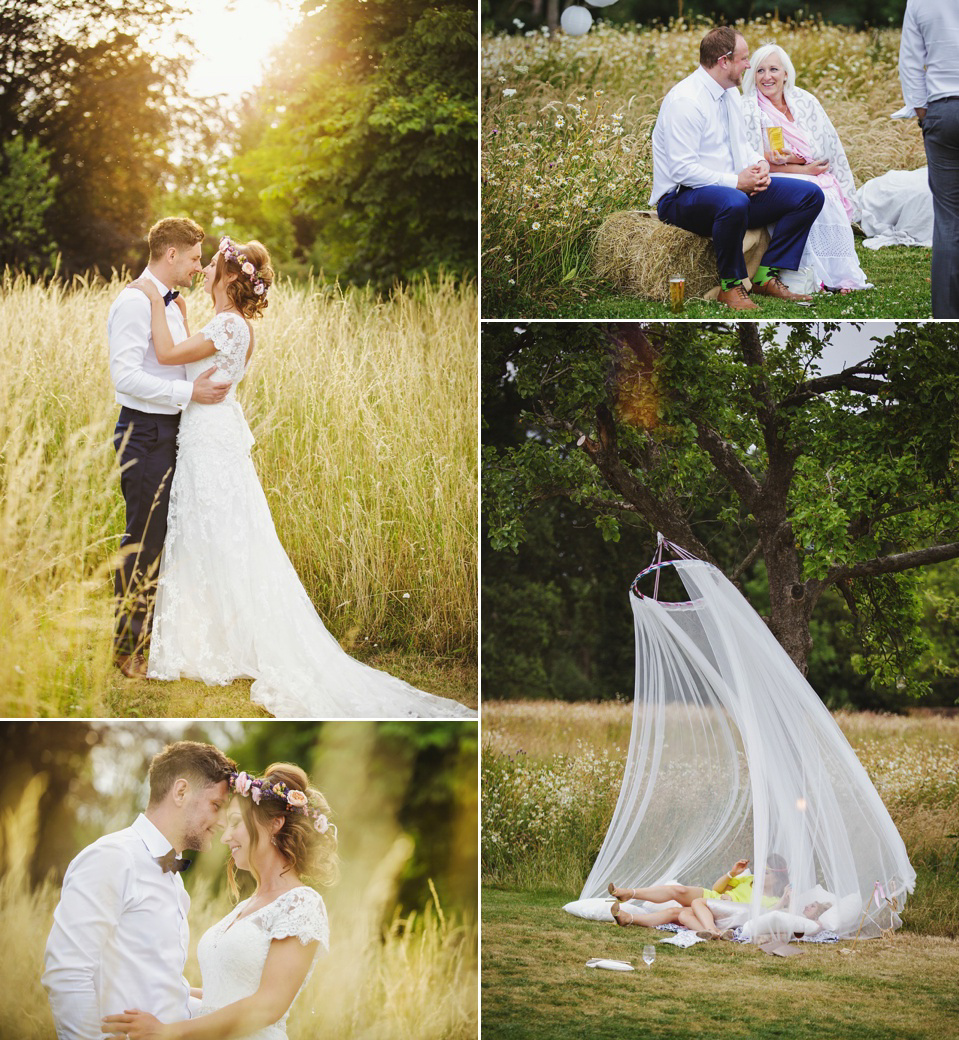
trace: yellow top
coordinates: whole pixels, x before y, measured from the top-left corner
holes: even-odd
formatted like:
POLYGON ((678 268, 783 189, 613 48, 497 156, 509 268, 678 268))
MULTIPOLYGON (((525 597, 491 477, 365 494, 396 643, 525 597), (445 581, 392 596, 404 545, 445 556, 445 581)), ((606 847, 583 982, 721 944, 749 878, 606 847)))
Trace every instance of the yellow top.
MULTIPOLYGON (((704 889, 703 899, 722 899, 727 896, 730 902, 747 903, 752 902, 754 874, 744 873, 736 876, 730 876, 729 885, 723 893, 719 893, 711 889, 704 889)), ((774 905, 778 901, 773 897, 764 895, 760 898, 762 905, 767 906, 774 905)))

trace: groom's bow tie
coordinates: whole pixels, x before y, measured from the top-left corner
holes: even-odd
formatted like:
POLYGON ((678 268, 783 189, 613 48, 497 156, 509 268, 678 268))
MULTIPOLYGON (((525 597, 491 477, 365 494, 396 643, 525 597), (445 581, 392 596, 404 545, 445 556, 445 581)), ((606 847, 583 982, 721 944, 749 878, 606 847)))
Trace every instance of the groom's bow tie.
POLYGON ((176 290, 170 290, 164 295, 163 299, 165 305, 169 305, 173 300, 179 296, 179 292, 176 290))
POLYGON ((156 860, 162 868, 163 872, 181 872, 188 869, 192 861, 188 859, 176 857, 175 851, 171 848, 167 854, 156 858, 156 860))

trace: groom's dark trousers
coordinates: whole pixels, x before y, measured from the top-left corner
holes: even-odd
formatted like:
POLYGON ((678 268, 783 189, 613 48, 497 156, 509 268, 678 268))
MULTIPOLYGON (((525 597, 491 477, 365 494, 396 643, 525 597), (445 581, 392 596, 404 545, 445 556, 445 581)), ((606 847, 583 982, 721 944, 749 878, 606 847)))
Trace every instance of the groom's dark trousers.
POLYGON ((143 653, 149 641, 159 562, 165 538, 171 485, 176 462, 176 441, 180 415, 147 413, 123 406, 114 432, 114 444, 121 470, 121 488, 126 507, 126 528, 121 542, 122 562, 115 572, 116 622, 114 644, 116 654, 143 653))
POLYGON ((692 188, 680 186, 662 196, 657 203, 658 217, 664 222, 712 239, 720 278, 742 280, 748 276, 742 249, 743 237, 748 229, 775 224, 770 243, 761 261, 762 265, 788 270, 798 270, 809 230, 824 205, 823 192, 817 185, 788 175, 771 176, 769 188, 750 196, 738 189, 718 186, 692 188))

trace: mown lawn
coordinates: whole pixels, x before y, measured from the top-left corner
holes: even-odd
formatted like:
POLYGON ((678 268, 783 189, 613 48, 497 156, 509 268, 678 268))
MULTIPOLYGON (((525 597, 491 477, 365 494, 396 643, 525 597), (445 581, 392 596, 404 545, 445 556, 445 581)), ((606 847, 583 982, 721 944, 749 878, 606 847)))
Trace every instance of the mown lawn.
POLYGON ((959 1036, 959 940, 900 932, 893 939, 833 944, 799 944, 803 955, 786 959, 766 955, 755 946, 726 942, 701 943, 685 951, 659 942, 665 933, 580 920, 561 910, 570 894, 547 890, 519 892, 489 887, 483 889, 482 970, 482 1037, 506 1040, 537 1040, 716 1037, 761 1040, 780 1037, 795 1040, 944 1040, 959 1036), (597 956, 631 961, 638 970, 626 973, 585 968, 586 961, 597 956), (648 942, 656 943, 656 960, 649 969, 641 960, 641 947, 648 942))

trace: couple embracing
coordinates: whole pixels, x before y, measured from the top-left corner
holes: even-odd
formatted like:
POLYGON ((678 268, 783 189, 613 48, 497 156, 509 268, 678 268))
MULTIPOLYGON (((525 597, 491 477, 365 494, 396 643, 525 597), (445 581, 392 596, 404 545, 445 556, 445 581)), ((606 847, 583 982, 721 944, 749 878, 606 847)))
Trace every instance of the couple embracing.
POLYGON ((114 646, 116 664, 126 677, 171 680, 188 677, 223 686, 238 678, 252 678, 251 698, 277 717, 475 717, 475 713, 452 700, 433 696, 349 657, 325 627, 281 545, 249 452, 254 441, 235 392, 255 351, 254 321, 267 309, 274 274, 267 249, 255 240, 241 246, 225 237, 206 266, 202 266, 203 228, 188 218, 164 218, 149 231, 150 262, 140 277, 121 292, 108 314, 110 368, 121 410, 114 437, 126 510, 126 527, 121 543, 122 561, 115 573, 116 619, 114 646), (189 287, 200 273, 215 315, 200 331, 191 335, 185 302, 177 287, 189 287))
POLYGON ((182 740, 167 747, 151 761, 149 804, 129 828, 104 836, 80 852, 67 869, 46 950, 43 983, 50 999, 58 1040, 102 1040, 103 1035, 141 1040, 224 1040, 242 1036, 257 1040, 285 1040, 288 1011, 329 944, 329 927, 323 899, 303 879, 330 883, 337 872, 337 837, 324 796, 310 787, 305 771, 289 763, 273 763, 259 779, 238 771, 234 762, 212 745, 182 740), (248 871, 256 881, 256 890, 202 936, 197 949, 203 988, 193 990, 183 975, 189 946, 189 899, 180 874, 191 862, 180 857, 184 849, 208 851, 219 828, 224 828, 221 841, 230 848, 229 883, 236 895, 235 872, 248 871))

